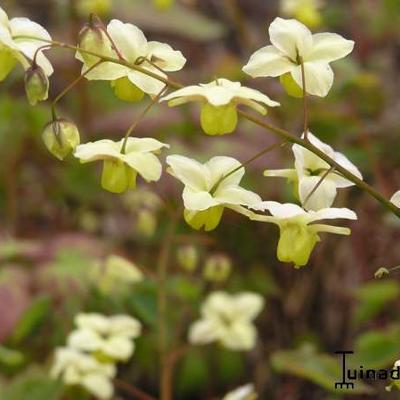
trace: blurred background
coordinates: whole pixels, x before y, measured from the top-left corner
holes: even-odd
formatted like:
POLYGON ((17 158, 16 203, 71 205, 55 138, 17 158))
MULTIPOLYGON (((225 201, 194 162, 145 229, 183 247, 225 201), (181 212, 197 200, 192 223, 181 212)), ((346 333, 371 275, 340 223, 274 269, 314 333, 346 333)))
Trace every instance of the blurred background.
MULTIPOLYGON (((47 375, 55 347, 63 345, 77 312, 128 313, 143 321, 144 330, 131 361, 120 369, 119 377, 156 396, 158 381, 156 343, 157 319, 155 266, 171 216, 181 205, 181 185, 165 173, 161 181, 152 185, 139 182, 138 189, 119 197, 100 189, 99 164, 82 165, 71 157, 62 163, 48 153, 41 140, 41 131, 51 117, 49 102, 31 108, 25 99, 22 69, 16 69, 0 87, 0 398, 6 400, 63 400, 63 389, 47 375), (137 284, 106 285, 93 271, 113 254, 121 256, 147 271, 146 280, 137 284)), ((231 291, 251 290, 264 295, 267 305, 257 321, 260 342, 250 353, 231 352, 214 345, 188 349, 177 359, 174 399, 216 399, 241 384, 254 381, 261 399, 397 399, 399 394, 384 392, 389 382, 359 382, 354 391, 339 393, 332 384, 341 375, 335 350, 355 350, 351 363, 366 368, 388 368, 400 357, 399 276, 395 272, 381 281, 373 278, 378 267, 392 267, 400 263, 400 221, 386 213, 372 198, 352 187, 341 191, 335 205, 355 209, 360 220, 350 224, 353 234, 348 238, 326 235, 316 248, 308 266, 298 270, 275 259, 278 231, 274 225, 252 223, 227 210, 219 227, 210 234, 193 231, 179 218, 169 266, 169 347, 178 349, 185 343, 188 323, 198 318, 198 307, 207 292, 215 288, 231 291)), ((316 31, 336 32, 357 42, 352 56, 333 64, 335 83, 328 97, 310 99, 310 131, 346 155, 361 169, 365 179, 389 198, 400 186, 400 79, 400 2, 396 0, 328 0, 313 9, 311 1, 299 0, 300 10, 284 11, 279 1, 265 0, 19 0, 2 0, 0 5, 11 16, 26 16, 46 27, 54 39, 74 43, 90 12, 96 12, 106 22, 113 17, 139 26, 150 40, 165 42, 182 51, 188 60, 185 68, 171 77, 186 84, 212 81, 216 76, 240 81, 265 93, 282 104, 266 116, 271 122, 299 135, 302 127, 302 101, 286 95, 277 79, 250 79, 240 70, 254 51, 268 43, 268 25, 278 15, 298 18, 316 31)), ((244 120, 233 135, 209 138, 200 131, 197 104, 171 109, 164 104, 155 106, 135 131, 137 136, 152 136, 171 145, 169 154, 180 153, 203 161, 215 155, 228 155, 244 161, 264 147, 277 141, 276 137, 244 120)), ((146 103, 126 103, 116 98, 108 82, 82 82, 62 100, 59 113, 77 123, 83 143, 103 138, 120 139, 146 103)), ((259 193, 265 200, 294 201, 291 187, 281 180, 261 176, 265 168, 287 168, 293 161, 289 145, 248 165, 244 186, 259 193)), ((80 74, 80 64, 69 50, 56 49, 48 53, 56 72, 51 78, 50 99, 80 74)), ((119 400, 132 398, 122 391, 117 393, 119 400)))

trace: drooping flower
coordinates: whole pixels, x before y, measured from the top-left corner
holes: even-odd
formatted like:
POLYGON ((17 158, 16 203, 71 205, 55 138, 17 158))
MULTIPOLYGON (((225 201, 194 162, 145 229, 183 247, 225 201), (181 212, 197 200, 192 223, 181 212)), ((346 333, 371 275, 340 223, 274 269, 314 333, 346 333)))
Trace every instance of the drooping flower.
POLYGON ((394 194, 391 198, 390 200, 393 204, 399 208, 400 208, 400 190, 395 193, 394 194))
POLYGON ((241 386, 231 391, 224 396, 222 400, 256 400, 258 397, 253 384, 248 384, 241 386))
POLYGON ((334 75, 329 63, 344 57, 352 51, 354 46, 354 41, 345 39, 340 35, 332 33, 318 33, 313 35, 308 28, 297 20, 277 18, 269 26, 269 34, 272 45, 266 46, 256 51, 245 66, 242 70, 253 77, 281 77, 284 83, 290 81, 294 82, 298 87, 303 88, 301 63, 304 63, 305 84, 307 93, 317 96, 326 97, 333 83, 334 75))
POLYGON ((245 172, 239 161, 231 157, 219 156, 212 158, 204 164, 202 164, 192 159, 179 155, 172 155, 167 157, 166 161, 169 166, 168 172, 183 183, 185 186, 183 191, 184 211, 184 217, 187 223, 195 229, 199 229, 203 227, 207 231, 215 229, 218 225, 221 219, 225 207, 240 206, 254 206, 260 202, 260 198, 256 193, 243 189, 239 184, 245 172))
POLYGON ((139 138, 129 137, 124 147, 125 140, 115 142, 109 139, 105 139, 80 145, 76 149, 74 155, 83 163, 100 160, 104 161, 101 182, 104 189, 114 193, 121 193, 136 186, 136 178, 137 174, 141 175, 147 182, 160 180, 162 169, 161 163, 155 155, 164 147, 170 146, 152 138, 139 138))
POLYGON ((319 232, 325 232, 343 235, 349 235, 351 232, 349 228, 344 227, 340 227, 324 224, 315 224, 315 222, 320 220, 341 218, 345 219, 356 220, 357 216, 353 211, 346 208, 327 208, 316 211, 307 211, 295 204, 287 203, 283 204, 273 201, 266 201, 261 203, 256 208, 260 210, 268 210, 272 216, 264 216, 255 214, 249 215, 250 219, 265 222, 270 222, 279 226, 280 230, 280 236, 277 249, 277 256, 280 261, 290 263, 294 263, 296 268, 306 265, 315 246, 320 241, 319 232))
POLYGON ((272 107, 279 106, 279 104, 257 90, 242 86, 240 82, 233 82, 224 78, 219 78, 207 84, 202 84, 185 87, 167 95, 160 100, 169 102, 170 107, 186 103, 192 101, 198 101, 202 103, 201 115, 200 119, 202 128, 207 135, 220 135, 230 133, 234 131, 237 125, 238 118, 237 113, 237 105, 242 104, 249 106, 264 115, 267 113, 267 106, 272 107))
POLYGON ((74 349, 68 348, 60 348, 56 350, 54 364, 51 370, 52 377, 59 378, 67 385, 80 385, 97 398, 103 400, 107 400, 112 398, 114 391, 112 380, 116 375, 116 369, 115 365, 111 363, 101 362, 93 356, 82 353, 74 349))
MULTIPOLYGON (((304 208, 308 210, 317 210, 330 207, 333 203, 337 194, 337 189, 349 187, 355 185, 353 183, 334 170, 330 171, 330 165, 313 153, 300 145, 295 144, 292 148, 295 158, 295 169, 269 170, 265 170, 264 175, 270 177, 285 177, 295 185, 295 191, 304 208)), ((361 172, 341 153, 334 151, 331 146, 326 144, 309 132, 307 136, 311 143, 350 172, 362 180, 361 172)))
POLYGON ((43 71, 46 76, 51 76, 53 69, 49 61, 44 55, 42 50, 38 49, 47 43, 39 39, 50 40, 51 40, 49 33, 43 27, 27 18, 15 18, 9 19, 5 11, 0 6, 0 81, 5 79, 14 67, 17 62, 20 62, 26 71, 30 67, 36 53, 36 63, 43 71), (33 39, 28 37, 34 37, 38 39, 33 39))
POLYGON ((320 11, 319 11, 323 5, 323 0, 280 0, 280 10, 283 15, 289 17, 293 17, 306 25, 310 27, 316 27, 320 25, 322 19, 320 11))
MULTIPOLYGON (((105 34, 102 40, 101 55, 118 59, 122 57, 124 61, 128 62, 132 64, 139 63, 140 67, 163 78, 167 78, 167 75, 161 71, 171 72, 182 69, 186 60, 180 51, 175 50, 167 44, 154 41, 148 41, 141 30, 134 25, 114 19, 107 25, 107 33, 112 40, 113 45, 105 34), (113 49, 114 44, 117 50, 113 49)), ((123 93, 126 98, 130 98, 129 93, 135 93, 134 99, 140 99, 140 91, 154 96, 160 93, 165 86, 163 82, 146 74, 126 66, 110 62, 103 62, 84 76, 90 80, 105 80, 112 81, 114 86, 119 93, 123 93)), ((84 73, 100 59, 94 57, 86 58, 83 51, 76 53, 76 58, 84 63, 82 73, 84 73)), ((85 50, 91 50, 89 47, 85 50)))
POLYGON ((245 292, 234 295, 219 291, 209 294, 201 308, 201 319, 195 322, 190 326, 189 335, 189 339, 190 343, 200 345, 214 342, 218 342, 223 346, 232 350, 251 350, 255 345, 257 337, 257 331, 253 323, 253 321, 263 308, 264 302, 263 297, 255 293, 245 292))
POLYGON ((94 353, 108 361, 126 361, 131 357, 134 351, 134 344, 133 339, 141 335, 141 325, 139 321, 127 315, 119 315, 108 317, 101 314, 93 313, 88 314, 78 314, 75 320, 77 329, 70 334, 68 338, 68 346, 77 350, 94 353))

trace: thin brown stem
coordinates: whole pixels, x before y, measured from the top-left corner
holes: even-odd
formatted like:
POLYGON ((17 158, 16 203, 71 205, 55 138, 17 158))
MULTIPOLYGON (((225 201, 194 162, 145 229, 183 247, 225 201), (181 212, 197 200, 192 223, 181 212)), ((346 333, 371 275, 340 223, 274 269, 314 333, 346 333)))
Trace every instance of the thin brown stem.
POLYGON ((302 58, 300 58, 301 62, 301 72, 302 80, 303 100, 303 113, 304 127, 303 125, 304 138, 307 142, 308 140, 308 123, 309 125, 308 118, 308 99, 306 87, 305 70, 304 63, 302 58))
POLYGON ((141 400, 156 400, 155 398, 149 395, 141 390, 130 384, 124 381, 115 378, 114 382, 115 386, 125 391, 131 395, 136 399, 141 400))
POLYGON ((150 110, 158 101, 163 94, 167 89, 167 87, 164 87, 151 101, 145 108, 139 116, 135 120, 129 128, 126 133, 124 139, 121 151, 123 153, 125 153, 128 139, 131 134, 140 122, 146 115, 150 110))

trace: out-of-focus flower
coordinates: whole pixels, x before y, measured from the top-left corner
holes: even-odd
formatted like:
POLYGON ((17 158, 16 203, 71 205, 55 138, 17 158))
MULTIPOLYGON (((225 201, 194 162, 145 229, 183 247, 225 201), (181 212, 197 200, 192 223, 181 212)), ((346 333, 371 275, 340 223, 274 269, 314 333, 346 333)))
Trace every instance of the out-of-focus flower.
POLYGON ((51 370, 51 375, 55 378, 60 378, 67 385, 80 385, 97 398, 107 400, 112 398, 114 391, 112 380, 116 374, 116 368, 114 364, 110 363, 101 362, 91 355, 84 354, 74 349, 68 348, 60 348, 56 350, 54 364, 51 370))
POLYGON ((222 400, 256 400, 258 397, 253 384, 246 384, 231 391, 224 396, 222 400))
POLYGON ((219 156, 212 158, 204 164, 202 164, 192 159, 178 155, 172 155, 167 157, 167 163, 169 166, 168 172, 183 183, 185 186, 183 191, 184 211, 184 217, 187 223, 195 229, 199 229, 203 227, 207 231, 215 229, 218 225, 221 219, 225 207, 240 206, 254 206, 260 202, 260 198, 256 193, 243 189, 239 184, 245 172, 239 161, 231 157, 219 156))
POLYGON ((323 0, 280 0, 280 10, 283 15, 289 17, 293 17, 308 26, 312 28, 317 27, 321 24, 322 20, 321 14, 319 10, 323 7, 323 0))
POLYGON ((42 70, 45 75, 49 76, 53 73, 53 69, 49 61, 44 55, 42 50, 38 50, 48 41, 52 39, 49 34, 43 27, 27 18, 13 18, 9 20, 7 15, 4 10, 0 6, 0 81, 6 78, 14 67, 16 62, 20 62, 26 71, 31 66, 34 59, 36 63, 42 70), (45 41, 39 40, 44 39, 45 41))
POLYGON ((397 191, 391 198, 390 200, 396 207, 400 208, 400 191, 397 191))
POLYGON ((263 308, 264 302, 262 296, 254 293, 246 292, 233 295, 223 292, 218 291, 210 294, 202 305, 201 312, 201 319, 192 324, 189 331, 189 343, 201 345, 217 341, 223 346, 232 350, 250 350, 255 346, 257 334, 253 321, 263 308))
POLYGON ((374 277, 378 279, 380 279, 387 275, 389 275, 390 271, 387 268, 381 267, 374 273, 374 277))
POLYGON ((232 263, 229 257, 223 254, 216 254, 207 258, 205 264, 203 272, 203 277, 207 280, 215 282, 222 282, 226 280, 229 276, 231 272, 232 267, 232 263))
POLYGON ((151 210, 145 209, 140 209, 137 214, 136 229, 138 233, 142 236, 146 238, 151 238, 154 234, 157 228, 157 219, 155 214, 151 210))
POLYGON ((316 211, 306 211, 298 205, 287 203, 283 204, 273 201, 264 201, 256 208, 264 210, 268 210, 272 216, 262 216, 256 215, 250 216, 251 219, 266 222, 270 222, 278 225, 280 229, 280 237, 277 249, 277 256, 279 260, 283 262, 294 263, 296 268, 306 265, 314 248, 316 243, 320 241, 319 232, 325 232, 343 235, 349 235, 351 232, 349 228, 335 226, 324 224, 313 224, 319 220, 342 218, 345 219, 356 220, 357 216, 353 211, 346 208, 327 208, 316 211))
POLYGON ((199 259, 199 256, 198 251, 196 247, 192 245, 185 245, 187 246, 182 246, 178 248, 177 255, 178 262, 181 267, 185 270, 189 272, 194 272, 197 267, 199 259))
POLYGON ((243 67, 243 71, 253 77, 283 77, 284 81, 293 80, 298 87, 303 88, 301 63, 304 65, 305 84, 307 93, 317 96, 326 97, 333 83, 334 75, 329 63, 344 57, 352 51, 354 46, 354 41, 345 39, 340 35, 332 33, 318 33, 313 35, 308 28, 297 20, 287 20, 280 18, 276 18, 269 27, 269 34, 272 45, 266 46, 256 51, 250 58, 249 62, 243 67))
MULTIPOLYGON (((107 25, 107 32, 116 47, 117 51, 113 48, 113 44, 109 41, 107 46, 103 50, 101 55, 118 59, 122 57, 124 61, 134 64, 140 64, 140 67, 162 78, 167 78, 167 75, 161 71, 171 72, 182 69, 186 60, 180 51, 175 50, 167 44, 154 41, 148 42, 142 31, 134 25, 114 19, 107 25)), ((104 62, 85 75, 88 80, 105 80, 114 81, 113 87, 117 89, 117 93, 127 93, 132 90, 146 93, 153 96, 158 95, 165 86, 165 83, 144 73, 123 65, 110 62, 104 62)), ((75 57, 84 63, 82 73, 84 73, 96 62, 95 59, 88 63, 78 50, 75 57)), ((141 98, 138 94, 135 98, 136 99, 141 98)))
POLYGON ((143 275, 140 269, 133 263, 124 258, 117 255, 111 255, 106 259, 104 263, 96 263, 91 269, 89 274, 96 286, 104 293, 109 294, 120 293, 125 286, 139 282, 143 280, 143 275))
POLYGON ((101 359, 116 361, 126 361, 131 357, 134 351, 134 346, 133 339, 141 335, 141 325, 139 321, 127 315, 118 315, 109 317, 99 314, 91 313, 89 314, 78 314, 74 321, 78 329, 70 333, 68 340, 68 346, 75 349, 82 351, 95 353, 101 359))
POLYGON ((153 2, 156 8, 160 10, 167 10, 173 6, 175 2, 175 0, 153 0, 153 2))
POLYGON ((78 14, 83 17, 86 17, 93 13, 100 16, 105 16, 109 14, 111 10, 112 6, 112 0, 80 0, 74 3, 75 7, 78 14))
POLYGON ((257 90, 242 86, 240 82, 233 82, 226 79, 219 78, 207 84, 202 84, 185 87, 169 94, 161 99, 161 101, 169 101, 169 106, 174 106, 186 103, 192 101, 198 101, 202 103, 201 117, 200 118, 202 128, 206 134, 213 135, 220 135, 230 133, 234 131, 237 125, 238 120, 237 111, 237 105, 242 104, 249 106, 262 114, 267 114, 267 106, 272 107, 279 106, 279 104, 257 90))
MULTIPOLYGON (((345 188, 355 185, 336 171, 328 172, 331 168, 330 165, 310 151, 299 145, 295 144, 292 148, 295 158, 295 169, 269 170, 264 171, 264 176, 275 177, 283 177, 294 183, 299 198, 304 208, 310 210, 317 210, 330 207, 333 203, 336 197, 338 188, 345 188), (323 181, 319 183, 322 177, 324 177, 323 181)), ((362 179, 361 173, 342 153, 334 151, 331 146, 326 144, 309 132, 307 136, 310 142, 315 146, 353 174, 362 179)))
POLYGON ((54 156, 60 160, 64 160, 67 155, 74 151, 80 142, 80 135, 77 126, 72 122, 65 119, 57 119, 47 124, 42 134, 43 141, 46 147, 54 156))
POLYGON ((80 145, 76 149, 74 155, 83 163, 101 160, 103 161, 103 169, 101 183, 104 189, 114 193, 122 193, 132 188, 136 188, 136 178, 137 174, 141 175, 147 182, 159 180, 161 176, 162 166, 156 155, 163 147, 168 147, 170 146, 152 138, 136 138, 129 137, 124 148, 124 139, 117 142, 107 139, 101 140, 80 145))

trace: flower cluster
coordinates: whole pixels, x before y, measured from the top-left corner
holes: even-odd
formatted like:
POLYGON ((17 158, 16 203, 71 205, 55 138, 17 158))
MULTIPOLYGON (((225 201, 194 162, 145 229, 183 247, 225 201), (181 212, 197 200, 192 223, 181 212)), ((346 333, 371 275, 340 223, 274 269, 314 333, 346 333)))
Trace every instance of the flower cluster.
POLYGON ((99 399, 110 399, 113 394, 113 387, 112 380, 116 375, 116 362, 125 362, 131 357, 134 351, 134 339, 141 335, 141 325, 139 321, 129 316, 119 315, 109 317, 91 312, 90 314, 78 314, 75 319, 76 329, 71 332, 67 339, 67 347, 57 348, 55 355, 55 359, 51 374, 54 378, 59 378, 67 385, 82 387, 99 399))
POLYGON ((256 345, 257 333, 253 321, 264 307, 264 301, 262 296, 254 293, 241 293, 234 295, 219 291, 217 292, 212 292, 205 300, 201 308, 201 319, 192 324, 189 331, 189 342, 193 344, 199 345, 217 342, 229 349, 237 351, 245 351, 250 350, 256 345))

